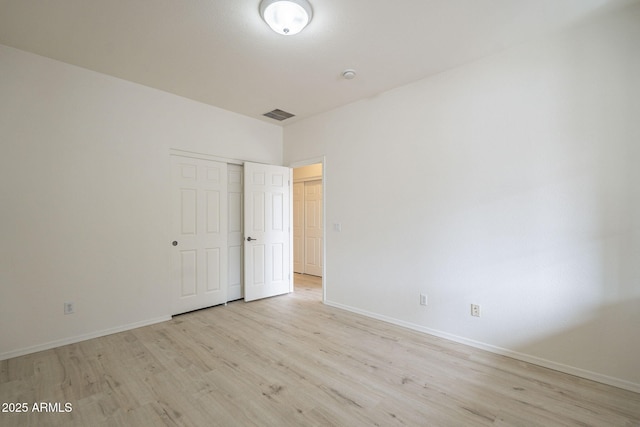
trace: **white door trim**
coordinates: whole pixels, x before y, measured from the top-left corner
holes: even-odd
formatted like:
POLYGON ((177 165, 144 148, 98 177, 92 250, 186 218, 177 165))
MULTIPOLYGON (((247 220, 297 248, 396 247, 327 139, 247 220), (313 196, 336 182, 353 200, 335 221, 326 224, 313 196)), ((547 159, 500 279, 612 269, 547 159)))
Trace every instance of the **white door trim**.
POLYGON ((172 148, 169 148, 169 155, 193 158, 198 159, 209 160, 231 164, 243 165, 244 160, 234 159, 217 156, 212 155, 204 153, 190 151, 172 148))

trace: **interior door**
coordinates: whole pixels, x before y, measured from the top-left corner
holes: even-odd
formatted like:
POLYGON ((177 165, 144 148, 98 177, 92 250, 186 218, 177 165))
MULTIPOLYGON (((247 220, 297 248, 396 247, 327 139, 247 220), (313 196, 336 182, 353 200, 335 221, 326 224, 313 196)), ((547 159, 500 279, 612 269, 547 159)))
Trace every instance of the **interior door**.
POLYGON ((172 314, 178 314, 227 302, 227 164, 221 162, 177 156, 171 156, 172 166, 172 293, 172 314))
POLYGON ((245 271, 245 301, 249 301, 292 292, 291 267, 290 193, 291 169, 285 167, 244 162, 244 198, 245 202, 244 223, 245 237, 244 241, 245 271))
POLYGON ((228 301, 232 301, 240 299, 244 297, 243 280, 243 242, 244 238, 243 233, 243 168, 241 165, 227 164, 228 174, 228 281, 228 301))
POLYGON ((304 273, 304 208, 304 182, 297 182, 293 184, 293 254, 294 264, 293 271, 296 273, 304 273))
POLYGON ((322 276, 323 238, 322 199, 322 179, 304 182, 304 237, 305 243, 304 254, 304 273, 317 276, 322 276))

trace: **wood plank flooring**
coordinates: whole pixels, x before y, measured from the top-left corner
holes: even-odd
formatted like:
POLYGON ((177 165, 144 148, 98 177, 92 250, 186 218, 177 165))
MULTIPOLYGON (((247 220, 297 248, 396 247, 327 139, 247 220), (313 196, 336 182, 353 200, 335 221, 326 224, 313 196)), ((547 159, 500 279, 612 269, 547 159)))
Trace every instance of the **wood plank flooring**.
POLYGON ((0 426, 408 426, 640 426, 640 395, 500 356, 323 305, 319 280, 297 275, 296 293, 250 303, 236 302, 179 316, 166 322, 0 362, 0 403, 25 402, 30 406, 28 413, 0 413, 0 426), (42 402, 72 404, 72 412, 32 412, 32 404, 42 402))

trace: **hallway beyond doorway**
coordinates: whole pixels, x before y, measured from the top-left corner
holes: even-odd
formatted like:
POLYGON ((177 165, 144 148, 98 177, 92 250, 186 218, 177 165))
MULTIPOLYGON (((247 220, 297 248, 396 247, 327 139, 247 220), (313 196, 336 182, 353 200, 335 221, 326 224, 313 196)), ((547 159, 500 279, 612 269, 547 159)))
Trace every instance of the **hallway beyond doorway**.
MULTIPOLYGON (((322 281, 323 281, 322 277, 315 276, 304 274, 294 273, 294 287, 298 290, 303 289, 307 290, 318 289, 318 290, 322 289, 322 281)), ((322 297, 320 294, 320 300, 322 297)))

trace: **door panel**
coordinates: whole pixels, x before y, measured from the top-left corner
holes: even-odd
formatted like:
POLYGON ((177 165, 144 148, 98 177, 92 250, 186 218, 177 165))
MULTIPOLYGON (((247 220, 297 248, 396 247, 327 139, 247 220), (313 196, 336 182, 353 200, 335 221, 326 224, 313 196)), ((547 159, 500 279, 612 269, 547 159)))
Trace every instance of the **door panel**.
POLYGON ((181 188, 180 191, 180 213, 181 234, 184 236, 191 235, 195 235, 196 231, 197 203, 197 190, 181 188))
POLYGON ((220 208, 220 191, 206 191, 206 212, 207 214, 206 219, 207 229, 206 227, 208 233, 219 233, 221 228, 220 219, 221 215, 220 208))
POLYGON ((221 276, 220 272, 221 270, 220 260, 221 256, 221 248, 212 248, 206 250, 206 289, 208 292, 219 291, 221 284, 220 282, 221 276))
POLYGON ((248 301, 291 292, 290 238, 290 189, 291 169, 284 167, 244 162, 245 234, 245 300, 248 301))
MULTIPOLYGON (((256 193, 252 195, 253 203, 251 206, 253 207, 252 211, 253 219, 250 223, 249 229, 255 232, 265 232, 265 218, 266 214, 265 209, 265 193, 256 193)), ((254 187, 256 184, 254 180, 254 187)))
POLYGON ((196 295, 197 286, 196 281, 197 261, 197 251, 193 250, 182 250, 180 253, 180 266, 179 264, 180 272, 180 297, 187 297, 196 295))
POLYGON ((172 229, 173 238, 177 245, 172 248, 172 314, 178 314, 227 302, 227 287, 221 285, 227 282, 227 177, 227 164, 218 162, 175 156, 171 156, 172 168, 172 229))
POLYGON ((244 226, 243 221, 243 180, 243 166, 228 164, 228 183, 227 187, 228 191, 228 300, 231 301, 243 298, 244 294, 243 283, 243 230, 244 226))

